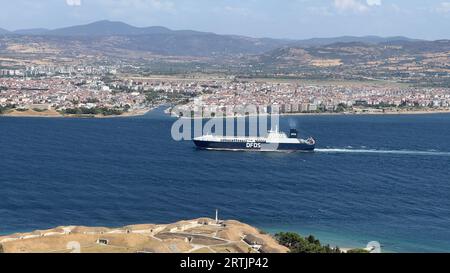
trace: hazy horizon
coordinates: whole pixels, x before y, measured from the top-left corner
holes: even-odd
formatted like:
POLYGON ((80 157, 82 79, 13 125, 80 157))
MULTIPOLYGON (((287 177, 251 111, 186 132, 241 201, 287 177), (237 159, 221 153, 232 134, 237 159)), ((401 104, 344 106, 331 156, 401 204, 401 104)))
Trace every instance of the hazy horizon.
POLYGON ((16 30, 42 28, 53 29, 86 24, 101 20, 120 21, 137 27, 162 26, 176 30, 185 29, 226 34, 273 38, 296 39, 322 38, 344 36, 380 36, 384 37, 401 36, 419 39, 434 40, 450 38, 450 1, 440 0, 421 1, 417 0, 276 0, 255 1, 221 0, 211 1, 203 0, 50 0, 43 2, 24 0, 3 3, 0 12, 0 27, 12 31, 16 30))
MULTIPOLYGON (((317 39, 321 39, 347 37, 379 37, 383 38, 398 37, 403 37, 413 39, 432 40, 434 39, 427 39, 407 36, 403 35, 383 36, 372 34, 367 34, 365 35, 351 35, 329 36, 325 36, 309 37, 298 39, 286 37, 282 38, 282 37, 277 38, 268 36, 263 36, 241 35, 243 36, 257 38, 279 39, 292 40, 300 40, 317 39)), ((92 24, 104 21, 108 21, 113 23, 116 22, 127 24, 134 27, 138 27, 142 28, 149 27, 168 27, 159 25, 140 26, 136 26, 127 22, 121 21, 114 21, 106 19, 100 19, 102 20, 93 21, 85 24, 75 25, 70 25, 53 28, 29 28, 15 29, 13 30, 0 27, 0 28, 11 32, 22 31, 28 31, 41 29, 50 30, 48 31, 59 29, 70 27, 80 26, 92 24)), ((233 33, 219 33, 212 31, 205 31, 205 33, 214 33, 220 35, 238 35, 233 33)), ((167 28, 175 31, 182 30, 187 30, 198 31, 195 29, 179 29, 167 28)), ((435 39, 438 40, 440 39, 435 39)))

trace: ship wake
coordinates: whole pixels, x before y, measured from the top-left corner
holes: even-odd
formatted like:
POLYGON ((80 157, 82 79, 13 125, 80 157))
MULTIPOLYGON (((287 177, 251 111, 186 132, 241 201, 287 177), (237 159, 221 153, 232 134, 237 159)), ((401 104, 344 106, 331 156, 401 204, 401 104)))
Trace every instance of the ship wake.
POLYGON ((346 149, 329 148, 325 149, 316 149, 315 151, 319 153, 334 153, 338 154, 343 153, 349 153, 372 154, 385 154, 398 155, 421 156, 437 156, 450 157, 450 152, 443 152, 431 150, 429 151, 405 150, 389 150, 367 149, 346 149))

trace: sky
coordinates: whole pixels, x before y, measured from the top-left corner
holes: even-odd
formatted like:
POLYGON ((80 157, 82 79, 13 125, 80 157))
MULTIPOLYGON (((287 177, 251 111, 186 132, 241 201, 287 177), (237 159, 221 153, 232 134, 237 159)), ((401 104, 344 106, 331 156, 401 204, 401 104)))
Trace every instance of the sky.
POLYGON ((11 30, 35 28, 55 28, 88 23, 100 20, 122 21, 137 26, 164 26, 173 29, 187 29, 212 32, 223 34, 233 34, 260 37, 299 39, 318 37, 333 37, 346 35, 359 36, 371 35, 386 36, 403 36, 426 39, 450 39, 450 0, 37 0, 0 0, 0 28, 11 30))

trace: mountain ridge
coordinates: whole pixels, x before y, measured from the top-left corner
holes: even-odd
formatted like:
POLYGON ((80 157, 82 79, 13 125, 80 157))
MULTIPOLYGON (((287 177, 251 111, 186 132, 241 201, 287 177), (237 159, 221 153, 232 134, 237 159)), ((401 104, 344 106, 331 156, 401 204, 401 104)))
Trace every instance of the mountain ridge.
POLYGON ((257 38, 239 35, 226 35, 190 30, 174 30, 160 26, 138 27, 118 21, 103 20, 83 25, 72 26, 50 30, 41 28, 16 30, 11 32, 6 30, 0 32, 5 39, 4 44, 14 44, 34 48, 33 42, 41 43, 44 48, 55 48, 63 52, 100 52, 111 55, 134 51, 135 52, 166 56, 220 57, 237 57, 245 55, 258 55, 268 53, 274 50, 299 47, 304 48, 338 45, 342 47, 353 46, 358 43, 370 45, 389 44, 416 43, 420 44, 423 40, 413 39, 401 36, 388 37, 370 36, 357 37, 353 36, 344 36, 332 38, 315 38, 303 40, 298 40, 263 38, 257 38))
POLYGON ((52 29, 40 28, 21 29, 13 31, 9 31, 5 29, 0 28, 0 34, 33 35, 69 36, 124 36, 147 35, 175 33, 188 35, 193 34, 213 34, 223 36, 238 38, 248 38, 264 40, 276 40, 280 41, 291 42, 295 45, 306 46, 311 46, 331 44, 338 42, 349 42, 380 43, 390 41, 420 41, 423 39, 417 39, 401 36, 397 36, 385 37, 373 35, 359 36, 342 36, 321 38, 317 37, 306 39, 279 39, 267 37, 250 37, 243 35, 221 34, 191 30, 175 30, 162 26, 137 27, 120 21, 100 20, 91 23, 66 27, 52 29))
POLYGON ((157 34, 168 33, 172 31, 167 28, 159 26, 145 27, 137 27, 118 21, 113 21, 103 20, 83 25, 79 25, 56 29, 48 31, 46 35, 76 36, 103 36, 126 35, 140 35, 157 34))
POLYGON ((392 36, 386 37, 371 35, 365 36, 341 36, 325 38, 314 38, 299 40, 294 45, 301 46, 320 46, 333 44, 338 43, 356 43, 358 42, 368 44, 377 44, 395 41, 424 41, 420 39, 415 39, 407 37, 401 36, 392 36))
POLYGON ((49 29, 43 28, 33 28, 29 29, 19 29, 12 32, 13 34, 24 35, 41 35, 46 33, 50 31, 49 29))
POLYGON ((1 28, 0 29, 0 35, 9 34, 10 32, 8 30, 1 28))

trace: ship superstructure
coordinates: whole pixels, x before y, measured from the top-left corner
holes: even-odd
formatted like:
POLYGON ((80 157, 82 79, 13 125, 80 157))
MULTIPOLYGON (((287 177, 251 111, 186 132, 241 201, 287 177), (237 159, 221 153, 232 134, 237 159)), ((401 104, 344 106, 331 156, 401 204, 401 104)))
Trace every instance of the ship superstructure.
POLYGON ((289 136, 277 129, 269 131, 267 137, 234 137, 206 135, 200 137, 194 138, 194 143, 199 149, 214 150, 246 151, 314 151, 316 142, 313 138, 303 139, 298 138, 298 132, 295 128, 290 130, 289 136))

